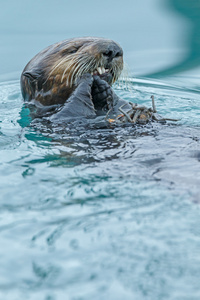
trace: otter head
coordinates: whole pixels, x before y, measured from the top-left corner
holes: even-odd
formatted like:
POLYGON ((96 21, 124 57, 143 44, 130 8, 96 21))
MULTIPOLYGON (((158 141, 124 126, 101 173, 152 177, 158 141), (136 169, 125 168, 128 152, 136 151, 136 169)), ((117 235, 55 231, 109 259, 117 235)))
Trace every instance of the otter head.
POLYGON ((46 105, 58 103, 64 103, 75 88, 77 79, 86 73, 90 73, 93 75, 99 75, 102 79, 106 81, 111 85, 118 79, 123 68, 123 49, 114 41, 102 38, 85 37, 83 38, 70 39, 53 45, 40 52, 28 63, 23 72, 21 80, 22 92, 25 99, 29 100, 34 99, 46 105))
POLYGON ((56 61, 52 66, 52 70, 50 72, 51 75, 61 74, 61 82, 65 81, 67 86, 72 87, 75 83, 77 78, 86 73, 90 73, 94 75, 99 75, 111 85, 117 80, 123 68, 123 50, 118 44, 111 40, 95 38, 81 38, 69 40, 65 43, 61 44, 61 49, 59 53, 60 54, 56 61))

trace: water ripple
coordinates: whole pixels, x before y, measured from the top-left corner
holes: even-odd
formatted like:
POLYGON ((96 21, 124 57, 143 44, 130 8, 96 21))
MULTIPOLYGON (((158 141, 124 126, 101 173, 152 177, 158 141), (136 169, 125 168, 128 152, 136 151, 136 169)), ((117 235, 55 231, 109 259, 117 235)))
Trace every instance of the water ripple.
POLYGON ((154 123, 139 127, 127 126, 117 126, 113 128, 105 128, 85 127, 81 124, 76 123, 76 127, 66 128, 54 128, 40 122, 29 126, 30 118, 21 100, 18 81, 1 84, 0 99, 0 142, 1 158, 0 162, 1 176, 0 187, 1 191, 0 214, 0 242, 3 246, 0 250, 0 297, 11 299, 122 299, 186 299, 199 298, 199 250, 200 244, 199 217, 199 187, 200 173, 199 164, 200 158, 199 107, 197 94, 187 90, 174 88, 164 85, 140 80, 126 90, 116 88, 116 92, 127 100, 150 106, 150 95, 155 94, 157 109, 161 115, 182 119, 178 124, 168 123, 164 125, 154 123))

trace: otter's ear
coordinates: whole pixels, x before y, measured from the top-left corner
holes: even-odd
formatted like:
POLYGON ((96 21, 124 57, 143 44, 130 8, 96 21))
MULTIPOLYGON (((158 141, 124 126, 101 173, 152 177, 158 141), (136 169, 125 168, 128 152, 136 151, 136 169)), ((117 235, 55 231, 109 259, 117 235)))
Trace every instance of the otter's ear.
POLYGON ((23 71, 23 76, 27 77, 31 82, 34 82, 38 80, 40 76, 41 75, 37 72, 33 71, 25 71, 24 73, 23 71))

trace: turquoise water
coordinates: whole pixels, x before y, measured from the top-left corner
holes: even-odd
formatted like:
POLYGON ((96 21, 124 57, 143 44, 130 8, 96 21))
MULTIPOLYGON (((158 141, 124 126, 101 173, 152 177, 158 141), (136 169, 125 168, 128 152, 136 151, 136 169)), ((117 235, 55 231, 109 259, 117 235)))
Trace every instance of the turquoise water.
MULTIPOLYGON (((1 51, 2 62, 0 90, 0 242, 0 299, 9 300, 33 299, 52 300, 108 300, 150 300, 200 300, 199 278, 200 274, 200 199, 199 195, 200 170, 199 81, 198 42, 198 0, 191 4, 187 1, 167 1, 161 6, 159 1, 151 0, 145 8, 143 0, 139 3, 127 1, 123 7, 115 5, 112 29, 109 25, 109 14, 105 12, 105 21, 101 18, 94 19, 95 6, 89 0, 82 9, 86 15, 86 6, 91 16, 90 21, 79 12, 80 25, 84 19, 83 27, 76 23, 73 28, 63 29, 65 10, 60 11, 54 1, 49 1, 49 15, 44 17, 44 23, 40 23, 45 11, 45 0, 39 9, 21 0, 10 12, 9 1, 1 3, 3 10, 1 21, 2 45, 1 51), (129 71, 128 84, 115 85, 115 90, 121 97, 130 101, 151 106, 151 95, 155 96, 157 111, 165 117, 181 119, 177 123, 171 122, 164 124, 154 123, 139 127, 119 126, 112 128, 86 128, 80 124, 69 128, 48 126, 40 122, 30 125, 30 118, 22 100, 19 82, 19 74, 25 63, 38 51, 52 42, 62 39, 79 35, 99 35, 115 39, 124 45, 125 57, 129 71), (21 21, 24 4, 28 14, 21 21), (38 24, 32 24, 36 11, 38 15, 38 24), (56 22, 52 24, 53 14, 57 8, 56 22), (117 18, 122 15, 120 25, 117 18), (153 33, 150 40, 149 29, 153 33), (92 30, 90 22, 94 24, 92 30)), ((60 2, 66 8, 74 13, 68 18, 74 18, 77 4, 60 2)), ((103 2, 98 7, 100 15, 104 13, 103 2)), ((110 1, 109 10, 117 2, 110 1)))

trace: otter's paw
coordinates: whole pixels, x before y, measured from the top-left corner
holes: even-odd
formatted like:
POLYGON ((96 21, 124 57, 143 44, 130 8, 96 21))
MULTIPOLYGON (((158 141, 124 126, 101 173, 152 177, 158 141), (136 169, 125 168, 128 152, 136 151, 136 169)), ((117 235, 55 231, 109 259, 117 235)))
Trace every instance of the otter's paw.
POLYGON ((92 75, 90 73, 86 73, 81 76, 82 77, 77 78, 76 83, 77 86, 82 83, 89 84, 87 85, 92 86, 93 82, 93 80, 94 80, 92 75))
POLYGON ((92 100, 96 109, 99 109, 108 110, 112 107, 113 91, 111 87, 106 81, 101 79, 99 76, 95 75, 92 87, 92 100))

